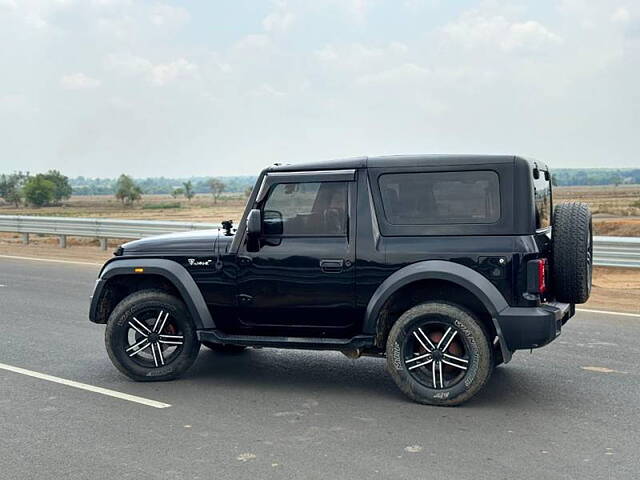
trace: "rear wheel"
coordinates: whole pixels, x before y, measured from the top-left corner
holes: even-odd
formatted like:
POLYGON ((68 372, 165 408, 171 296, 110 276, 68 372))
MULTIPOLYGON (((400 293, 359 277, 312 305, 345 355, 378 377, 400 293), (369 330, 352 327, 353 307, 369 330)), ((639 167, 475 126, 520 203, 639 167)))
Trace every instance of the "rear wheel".
POLYGON ((415 306, 404 313, 393 326, 388 337, 386 350, 388 368, 392 377, 400 389, 409 397, 419 403, 450 406, 458 405, 470 399, 485 385, 491 374, 493 367, 492 352, 486 335, 479 321, 469 313, 454 305, 444 303, 430 302, 415 306))
POLYGON ((138 381, 157 381, 168 380, 178 377, 190 367, 196 358, 200 346, 192 320, 183 302, 178 298, 157 290, 143 290, 129 295, 119 303, 110 315, 105 333, 105 344, 110 358, 116 367, 127 376, 138 381))

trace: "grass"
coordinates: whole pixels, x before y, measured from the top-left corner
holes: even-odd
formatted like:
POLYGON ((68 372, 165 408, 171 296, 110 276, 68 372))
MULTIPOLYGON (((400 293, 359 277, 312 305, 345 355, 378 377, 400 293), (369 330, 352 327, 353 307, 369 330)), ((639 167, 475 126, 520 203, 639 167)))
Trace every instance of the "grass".
POLYGON ((142 207, 143 210, 156 210, 167 209, 182 208, 182 204, 178 202, 164 202, 160 203, 151 203, 143 204, 142 207))
POLYGON ((621 185, 619 186, 591 186, 569 187, 556 187, 554 190, 554 199, 556 202, 563 201, 578 201, 587 203, 594 214, 612 215, 622 217, 640 216, 640 185, 621 185))

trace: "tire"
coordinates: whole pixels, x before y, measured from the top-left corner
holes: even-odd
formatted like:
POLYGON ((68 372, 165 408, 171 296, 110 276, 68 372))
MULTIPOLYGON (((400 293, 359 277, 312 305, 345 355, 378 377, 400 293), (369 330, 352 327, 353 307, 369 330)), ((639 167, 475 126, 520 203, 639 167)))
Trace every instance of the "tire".
POLYGON ((209 342, 202 342, 202 345, 215 352, 221 353, 232 354, 236 354, 244 352, 248 347, 244 346, 225 344, 221 344, 209 342))
POLYGON ((386 351, 388 369, 393 379, 402 392, 417 403, 445 406, 454 406, 462 404, 477 394, 487 382, 493 370, 493 361, 492 350, 487 336, 480 322, 470 313, 453 304, 429 302, 415 306, 404 313, 393 326, 388 337, 386 351), (450 364, 461 365, 455 367, 450 364))
POLYGON ((183 374, 195 361, 200 347, 194 324, 186 307, 180 299, 159 290, 143 290, 131 294, 122 300, 114 309, 109 317, 105 333, 105 343, 109 357, 118 370, 135 381, 162 381, 174 379, 183 374))
POLYGON ((586 204, 577 202, 562 203, 554 208, 552 227, 552 260, 551 264, 553 288, 557 300, 562 302, 578 304, 585 303, 588 299, 591 292, 593 261, 593 233, 591 212, 586 204))

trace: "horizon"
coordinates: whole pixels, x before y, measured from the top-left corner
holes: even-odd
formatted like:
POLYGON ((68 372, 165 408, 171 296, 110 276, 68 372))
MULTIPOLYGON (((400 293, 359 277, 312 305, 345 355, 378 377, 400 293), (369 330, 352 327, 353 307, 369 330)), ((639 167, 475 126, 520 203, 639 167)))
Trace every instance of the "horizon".
MULTIPOLYGON (((126 175, 135 180, 166 179, 169 180, 192 180, 214 178, 255 178, 259 176, 261 170, 253 174, 249 174, 239 175, 235 174, 223 175, 192 175, 178 176, 160 175, 152 176, 148 175, 144 176, 139 176, 131 175, 126 171, 110 176, 66 175, 65 171, 55 167, 42 171, 21 171, 17 170, 11 171, 0 171, 0 175, 4 174, 21 173, 28 175, 35 175, 45 173, 50 170, 57 170, 63 175, 67 176, 70 181, 82 178, 89 180, 111 180, 116 181, 120 175, 126 175)), ((613 166, 609 167, 561 167, 557 168, 549 167, 551 172, 556 171, 604 171, 608 170, 619 171, 633 171, 640 170, 640 166, 634 167, 620 167, 613 166)))

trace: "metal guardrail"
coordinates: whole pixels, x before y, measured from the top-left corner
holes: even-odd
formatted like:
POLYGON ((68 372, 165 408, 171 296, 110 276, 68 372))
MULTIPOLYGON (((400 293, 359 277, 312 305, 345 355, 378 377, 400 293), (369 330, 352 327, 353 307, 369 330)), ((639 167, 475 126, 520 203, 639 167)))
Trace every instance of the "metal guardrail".
MULTIPOLYGON (((0 216, 0 231, 22 233, 24 243, 28 243, 30 234, 37 234, 56 235, 60 237, 60 246, 66 247, 66 236, 77 236, 94 237, 100 239, 101 247, 107 249, 107 238, 128 239, 135 239, 162 234, 185 231, 222 228, 220 224, 187 222, 122 220, 91 218, 12 216, 0 216)), ((601 266, 624 267, 640 268, 640 238, 598 236, 594 238, 594 264, 601 266)))
POLYGON ((601 266, 621 267, 640 268, 640 238, 636 237, 623 237, 595 236, 593 245, 594 249, 594 264, 601 266))
POLYGON ((0 215, 0 231, 5 232, 23 233, 23 243, 29 243, 29 234, 37 234, 56 235, 60 237, 60 247, 66 247, 66 236, 73 236, 94 237, 100 239, 100 244, 103 249, 107 248, 107 238, 128 239, 137 239, 149 236, 185 231, 222 228, 220 224, 208 223, 178 222, 170 221, 146 221, 91 218, 19 216, 6 216, 0 215))

